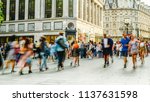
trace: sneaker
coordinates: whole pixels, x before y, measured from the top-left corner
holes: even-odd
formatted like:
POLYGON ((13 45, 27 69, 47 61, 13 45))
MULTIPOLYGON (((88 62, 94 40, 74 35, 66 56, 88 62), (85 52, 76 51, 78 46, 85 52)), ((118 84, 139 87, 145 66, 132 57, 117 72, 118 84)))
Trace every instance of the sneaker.
POLYGON ((59 67, 57 71, 61 71, 61 69, 59 67))
POLYGON ((71 61, 70 66, 72 66, 72 62, 71 61))
POLYGON ((124 64, 124 68, 127 68, 126 64, 124 64))
POLYGON ((15 73, 17 71, 12 70, 11 73, 15 73))
POLYGON ((48 69, 50 68, 46 68, 46 72, 48 69))
POLYGON ((40 72, 44 72, 44 70, 40 69, 40 72))
POLYGON ((64 67, 63 67, 60 69, 64 70, 64 67))
POLYGON ((104 64, 104 68, 106 68, 106 64, 104 64))
POLYGON ((33 72, 31 70, 27 72, 30 74, 33 72))
POLYGON ((22 71, 18 73, 21 75, 24 75, 22 71))
POLYGON ((107 63, 107 66, 109 66, 109 60, 107 63))
POLYGON ((136 68, 134 64, 133 68, 135 71, 136 68))
POLYGON ((114 62, 112 58, 112 64, 114 62))

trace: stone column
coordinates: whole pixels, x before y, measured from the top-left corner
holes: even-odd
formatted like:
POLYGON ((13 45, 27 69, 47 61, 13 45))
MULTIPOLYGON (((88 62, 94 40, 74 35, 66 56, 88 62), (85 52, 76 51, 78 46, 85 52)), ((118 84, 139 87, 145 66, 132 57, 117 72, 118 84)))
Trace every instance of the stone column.
POLYGON ((41 9, 40 12, 41 10, 40 17, 41 18, 43 19, 45 16, 45 0, 41 0, 40 7, 41 9))
POLYGON ((84 16, 84 20, 87 21, 87 0, 84 0, 84 4, 83 5, 84 5, 84 9, 83 12, 85 12, 85 14, 83 15, 84 16), (85 10, 85 11, 84 11, 85 10))
POLYGON ((100 6, 100 25, 102 28, 103 16, 103 10, 100 6))
POLYGON ((10 14, 9 16, 10 9, 9 11, 10 7, 10 0, 7 0, 6 13, 6 21, 9 21, 9 18, 10 14))
POLYGON ((97 22, 97 4, 94 5, 95 11, 95 26, 97 22))
POLYGON ((83 4, 83 0, 80 0, 80 5, 81 3, 80 10, 80 14, 82 21, 83 19, 83 11, 84 7, 83 4))
POLYGON ((98 17, 97 14, 98 16, 97 9, 98 11, 97 7, 98 8, 96 3, 95 8, 95 23, 97 26, 98 20, 97 21, 98 17))
POLYGON ((29 19, 28 18, 28 6, 29 0, 25 0, 25 20, 29 19))
MULTIPOLYGON (((78 7, 79 9, 78 0, 75 0, 73 2, 73 17, 77 18, 78 16, 79 11, 77 10, 79 10, 78 7)), ((80 1, 82 0, 79 0, 80 1)), ((81 11, 80 10, 80 12, 81 12, 81 11)))
MULTIPOLYGON (((39 19, 40 17, 40 12, 41 8, 40 10, 41 0, 35 0, 35 19, 39 19)), ((43 1, 44 0, 42 0, 42 1, 43 1)))
POLYGON ((94 1, 92 1, 92 22, 94 25, 94 1))
MULTIPOLYGON (((68 6, 69 1, 67 0, 63 0, 63 17, 66 17, 64 18, 68 17, 68 16, 69 6, 68 8, 69 4, 68 6)), ((73 0, 75 1, 77 0, 73 0)))
POLYGON ((56 16, 56 0, 52 0, 52 18, 55 18, 56 16))
POLYGON ((19 14, 19 0, 16 0, 16 4, 15 13, 15 20, 18 20, 19 14))
POLYGON ((91 22, 91 16, 92 6, 91 8, 92 4, 91 6, 91 0, 89 0, 89 22, 91 22))
POLYGON ((100 27, 100 14, 101 16, 100 12, 101 14, 100 9, 100 5, 98 8, 98 24, 100 27))

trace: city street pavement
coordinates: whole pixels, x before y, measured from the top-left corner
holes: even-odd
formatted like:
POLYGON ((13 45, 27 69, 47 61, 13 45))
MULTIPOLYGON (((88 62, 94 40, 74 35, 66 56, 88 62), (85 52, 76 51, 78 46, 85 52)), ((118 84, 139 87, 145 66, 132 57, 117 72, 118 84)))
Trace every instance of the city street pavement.
MULTIPOLYGON (((21 76, 17 72, 13 74, 9 74, 10 70, 7 70, 5 75, 0 75, 0 84, 3 85, 16 85, 20 84, 30 85, 75 85, 150 85, 150 57, 146 57, 145 63, 142 67, 138 57, 138 68, 135 70, 133 70, 131 60, 131 58, 129 58, 128 63, 128 68, 124 69, 123 66, 123 59, 118 58, 114 58, 114 61, 116 61, 107 68, 103 68, 103 59, 98 59, 96 58, 92 60, 85 59, 81 59, 80 62, 81 62, 79 67, 70 67, 70 60, 67 60, 65 64, 65 70, 58 72, 57 71, 57 64, 52 62, 48 62, 49 70, 44 72, 39 72, 38 67, 37 60, 34 60, 33 63, 33 74, 28 75, 28 74, 21 76)), ((27 67, 26 69, 25 67, 24 73, 27 73, 28 71, 27 67)), ((18 70, 18 68, 15 69, 18 70)))

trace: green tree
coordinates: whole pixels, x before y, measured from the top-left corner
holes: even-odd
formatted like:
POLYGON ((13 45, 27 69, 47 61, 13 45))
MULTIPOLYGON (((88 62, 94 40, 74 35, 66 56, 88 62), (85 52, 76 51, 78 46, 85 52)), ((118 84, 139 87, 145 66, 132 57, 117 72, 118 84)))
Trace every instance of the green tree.
POLYGON ((0 1, 0 23, 1 25, 4 20, 4 17, 2 9, 3 9, 3 2, 2 4, 1 0, 0 1))

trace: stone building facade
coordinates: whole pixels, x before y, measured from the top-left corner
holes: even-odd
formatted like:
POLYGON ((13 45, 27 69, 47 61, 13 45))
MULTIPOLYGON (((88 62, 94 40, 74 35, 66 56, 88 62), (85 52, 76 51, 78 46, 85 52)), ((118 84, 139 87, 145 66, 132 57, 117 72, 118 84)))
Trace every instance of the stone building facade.
POLYGON ((149 24, 150 18, 150 7, 146 5, 142 2, 139 0, 104 0, 105 4, 104 9, 104 32, 108 34, 113 36, 115 38, 119 38, 121 37, 123 33, 133 34, 137 36, 141 36, 145 38, 150 38, 150 22, 149 24))
POLYGON ((0 41, 2 42, 6 42, 8 38, 8 36, 10 36, 14 34, 19 37, 20 36, 26 36, 31 37, 35 40, 37 40, 43 35, 47 36, 47 40, 50 42, 53 42, 60 32, 64 32, 67 38, 71 41, 74 39, 85 41, 91 40, 95 41, 97 36, 98 38, 103 32, 103 1, 101 0, 1 0, 3 3, 4 9, 3 7, 3 12, 5 16, 5 20, 3 24, 0 27, 0 41))

